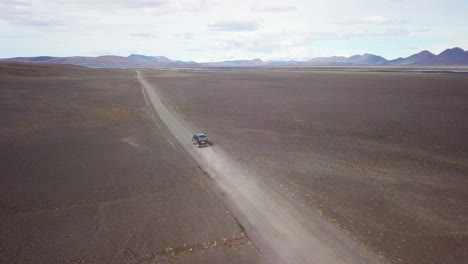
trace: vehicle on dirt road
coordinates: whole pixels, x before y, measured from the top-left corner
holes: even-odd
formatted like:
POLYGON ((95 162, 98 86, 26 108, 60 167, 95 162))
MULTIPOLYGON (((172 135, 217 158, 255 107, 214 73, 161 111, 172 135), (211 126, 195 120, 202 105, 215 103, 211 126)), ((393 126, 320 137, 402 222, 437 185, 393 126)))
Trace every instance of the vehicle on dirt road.
POLYGON ((192 139, 192 143, 197 146, 200 147, 208 146, 209 144, 208 137, 206 135, 199 133, 200 134, 195 134, 192 139))

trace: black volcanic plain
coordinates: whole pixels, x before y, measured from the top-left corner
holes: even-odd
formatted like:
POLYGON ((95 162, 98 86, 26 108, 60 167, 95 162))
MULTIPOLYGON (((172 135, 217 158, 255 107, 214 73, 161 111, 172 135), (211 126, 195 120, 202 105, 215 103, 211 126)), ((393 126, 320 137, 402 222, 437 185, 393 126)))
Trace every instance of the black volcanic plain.
MULTIPOLYGON (((295 68, 283 69, 204 69, 144 70, 144 76, 159 88, 179 117, 208 135, 215 146, 221 147, 262 181, 307 209, 313 210, 346 234, 391 263, 468 263, 468 225, 468 73, 377 72, 372 70, 295 68)), ((0 263, 262 263, 262 256, 224 205, 216 188, 179 147, 146 102, 134 70, 92 69, 61 65, 1 63, 0 71, 0 263)))
POLYGON ((252 244, 234 218, 224 206, 206 178, 184 154, 180 152, 146 103, 134 71, 126 70, 99 70, 72 66, 36 65, 1 63, 0 69, 0 263, 258 263, 262 261, 260 253, 252 244))
POLYGON ((441 73, 357 72, 350 70, 304 69, 222 69, 147 71, 144 75, 160 88, 182 118, 209 136, 214 143, 220 145, 235 159, 241 162, 259 177, 307 208, 313 209, 352 237, 391 263, 468 263, 468 74, 441 73))

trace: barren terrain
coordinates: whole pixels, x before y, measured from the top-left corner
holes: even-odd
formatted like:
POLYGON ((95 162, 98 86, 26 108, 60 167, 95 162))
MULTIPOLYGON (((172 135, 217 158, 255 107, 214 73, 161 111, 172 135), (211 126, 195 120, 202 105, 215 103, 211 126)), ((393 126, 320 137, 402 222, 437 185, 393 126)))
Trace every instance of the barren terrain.
POLYGON ((466 263, 468 259, 468 140, 468 77, 467 73, 431 72, 407 72, 341 68, 229 69, 129 70, 89 69, 76 66, 2 63, 0 67, 0 263, 385 263, 466 263), (205 132, 213 143, 211 147, 198 149, 191 145, 191 134, 205 132))
POLYGON ((178 147, 147 103, 134 71, 126 70, 87 69, 82 67, 1 63, 0 71, 0 263, 257 263, 262 262, 262 255, 247 236, 243 229, 221 201, 216 190, 193 162, 178 147))
POLYGON ((466 263, 468 259, 468 142, 466 138, 468 131, 468 75, 463 73, 381 72, 364 71, 291 69, 192 69, 180 70, 145 71, 144 76, 161 91, 163 97, 177 117, 209 136, 214 145, 224 150, 227 156, 247 169, 259 184, 266 184, 293 203, 302 206, 304 212, 314 212, 352 239, 389 262, 396 263, 466 263))

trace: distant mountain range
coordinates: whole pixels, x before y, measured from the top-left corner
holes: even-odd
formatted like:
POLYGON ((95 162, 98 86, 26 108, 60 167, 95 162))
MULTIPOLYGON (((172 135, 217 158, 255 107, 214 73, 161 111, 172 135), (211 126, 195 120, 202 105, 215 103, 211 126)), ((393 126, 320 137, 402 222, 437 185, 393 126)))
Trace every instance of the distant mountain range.
POLYGON ((184 61, 172 60, 166 57, 160 56, 150 56, 135 54, 125 57, 112 55, 95 57, 52 57, 48 56, 30 57, 20 57, 4 59, 0 59, 0 61, 28 62, 33 63, 68 64, 97 68, 172 68, 195 67, 269 67, 306 66, 468 66, 468 52, 460 48, 452 48, 444 50, 441 54, 436 55, 426 50, 405 58, 400 58, 392 60, 388 60, 380 56, 372 54, 355 55, 350 57, 337 56, 329 57, 320 57, 305 61, 262 61, 261 59, 245 60, 240 60, 200 63, 192 61, 184 61))
POLYGON ((197 62, 188 62, 172 60, 162 56, 157 56, 157 57, 134 54, 127 57, 110 55, 105 56, 91 57, 73 56, 75 57, 52 57, 48 56, 30 57, 20 57, 4 59, 0 59, 0 61, 25 62, 36 63, 61 64, 67 64, 76 65, 94 68, 150 68, 173 67, 187 67, 200 66, 197 62))

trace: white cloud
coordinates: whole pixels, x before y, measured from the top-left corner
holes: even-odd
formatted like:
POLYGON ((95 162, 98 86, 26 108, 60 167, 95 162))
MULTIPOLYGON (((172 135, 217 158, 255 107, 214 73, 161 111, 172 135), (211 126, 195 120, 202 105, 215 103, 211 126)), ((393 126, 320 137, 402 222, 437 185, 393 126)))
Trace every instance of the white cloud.
POLYGON ((134 37, 145 38, 157 38, 158 36, 158 35, 152 32, 143 32, 141 33, 130 33, 130 36, 134 37))
POLYGON ((30 2, 23 1, 17 0, 9 0, 0 2, 0 20, 6 21, 9 25, 16 26, 37 26, 41 27, 48 26, 58 26, 64 24, 64 20, 57 16, 52 16, 44 12, 39 12, 35 13, 34 8, 30 2))
POLYGON ((255 12, 288 12, 295 11, 297 10, 295 6, 289 5, 267 5, 263 6, 255 6, 251 7, 251 10, 255 12))
POLYGON ((466 13, 468 2, 454 0, 440 1, 413 0, 409 1, 389 0, 380 1, 370 0, 326 0, 292 0, 288 1, 252 0, 222 1, 216 0, 0 0, 0 39, 2 46, 0 57, 7 57, 31 55, 43 55, 66 56, 94 54, 98 51, 112 51, 118 55, 128 55, 128 51, 137 50, 140 54, 163 55, 174 59, 191 60, 198 58, 219 58, 237 56, 244 58, 260 57, 264 59, 283 58, 290 56, 295 59, 326 55, 357 53, 373 52, 388 58, 400 56, 396 47, 405 47, 460 46, 467 50, 468 30, 466 26, 468 20, 466 13))
POLYGON ((246 20, 248 21, 220 21, 213 23, 207 26, 211 29, 218 31, 234 31, 232 32, 241 31, 254 31, 258 29, 259 29, 260 25, 257 21, 250 21, 246 20))
POLYGON ((189 33, 175 33, 171 35, 174 36, 174 37, 183 39, 187 40, 191 40, 195 38, 194 35, 195 34, 189 33))
POLYGON ((15 7, 22 6, 30 6, 31 4, 31 2, 26 0, 3 0, 2 3, 5 6, 17 6, 15 7))
MULTIPOLYGON (((322 39, 326 39, 333 38, 332 34, 320 32, 311 33, 305 32, 284 32, 270 33, 259 33, 253 32, 232 34, 224 36, 216 42, 206 45, 204 49, 213 51, 214 50, 221 51, 225 57, 232 56, 235 54, 253 54, 249 57, 254 58, 259 57, 265 60, 277 60, 281 59, 290 60, 301 60, 309 58, 314 55, 313 48, 314 41, 322 39)), ((243 57, 248 58, 249 56, 243 57)))
POLYGON ((355 38, 370 38, 395 37, 408 36, 410 33, 410 31, 406 29, 402 28, 386 28, 388 29, 380 30, 350 30, 342 31, 337 33, 337 38, 343 40, 347 40, 355 38))
POLYGON ((166 6, 169 4, 169 0, 105 0, 93 1, 83 0, 81 1, 74 1, 77 3, 84 3, 88 5, 90 7, 97 7, 102 6, 109 7, 132 8, 157 8, 161 7, 166 6))
POLYGON ((391 20, 385 17, 381 16, 369 16, 371 17, 366 17, 361 19, 360 21, 364 23, 375 24, 387 24, 391 23, 391 20))
POLYGON ((391 19, 387 17, 375 15, 376 16, 371 16, 354 19, 342 20, 336 21, 335 24, 352 26, 350 25, 366 25, 364 24, 371 25, 379 25, 398 24, 402 24, 406 22, 403 20, 399 20, 391 19))

